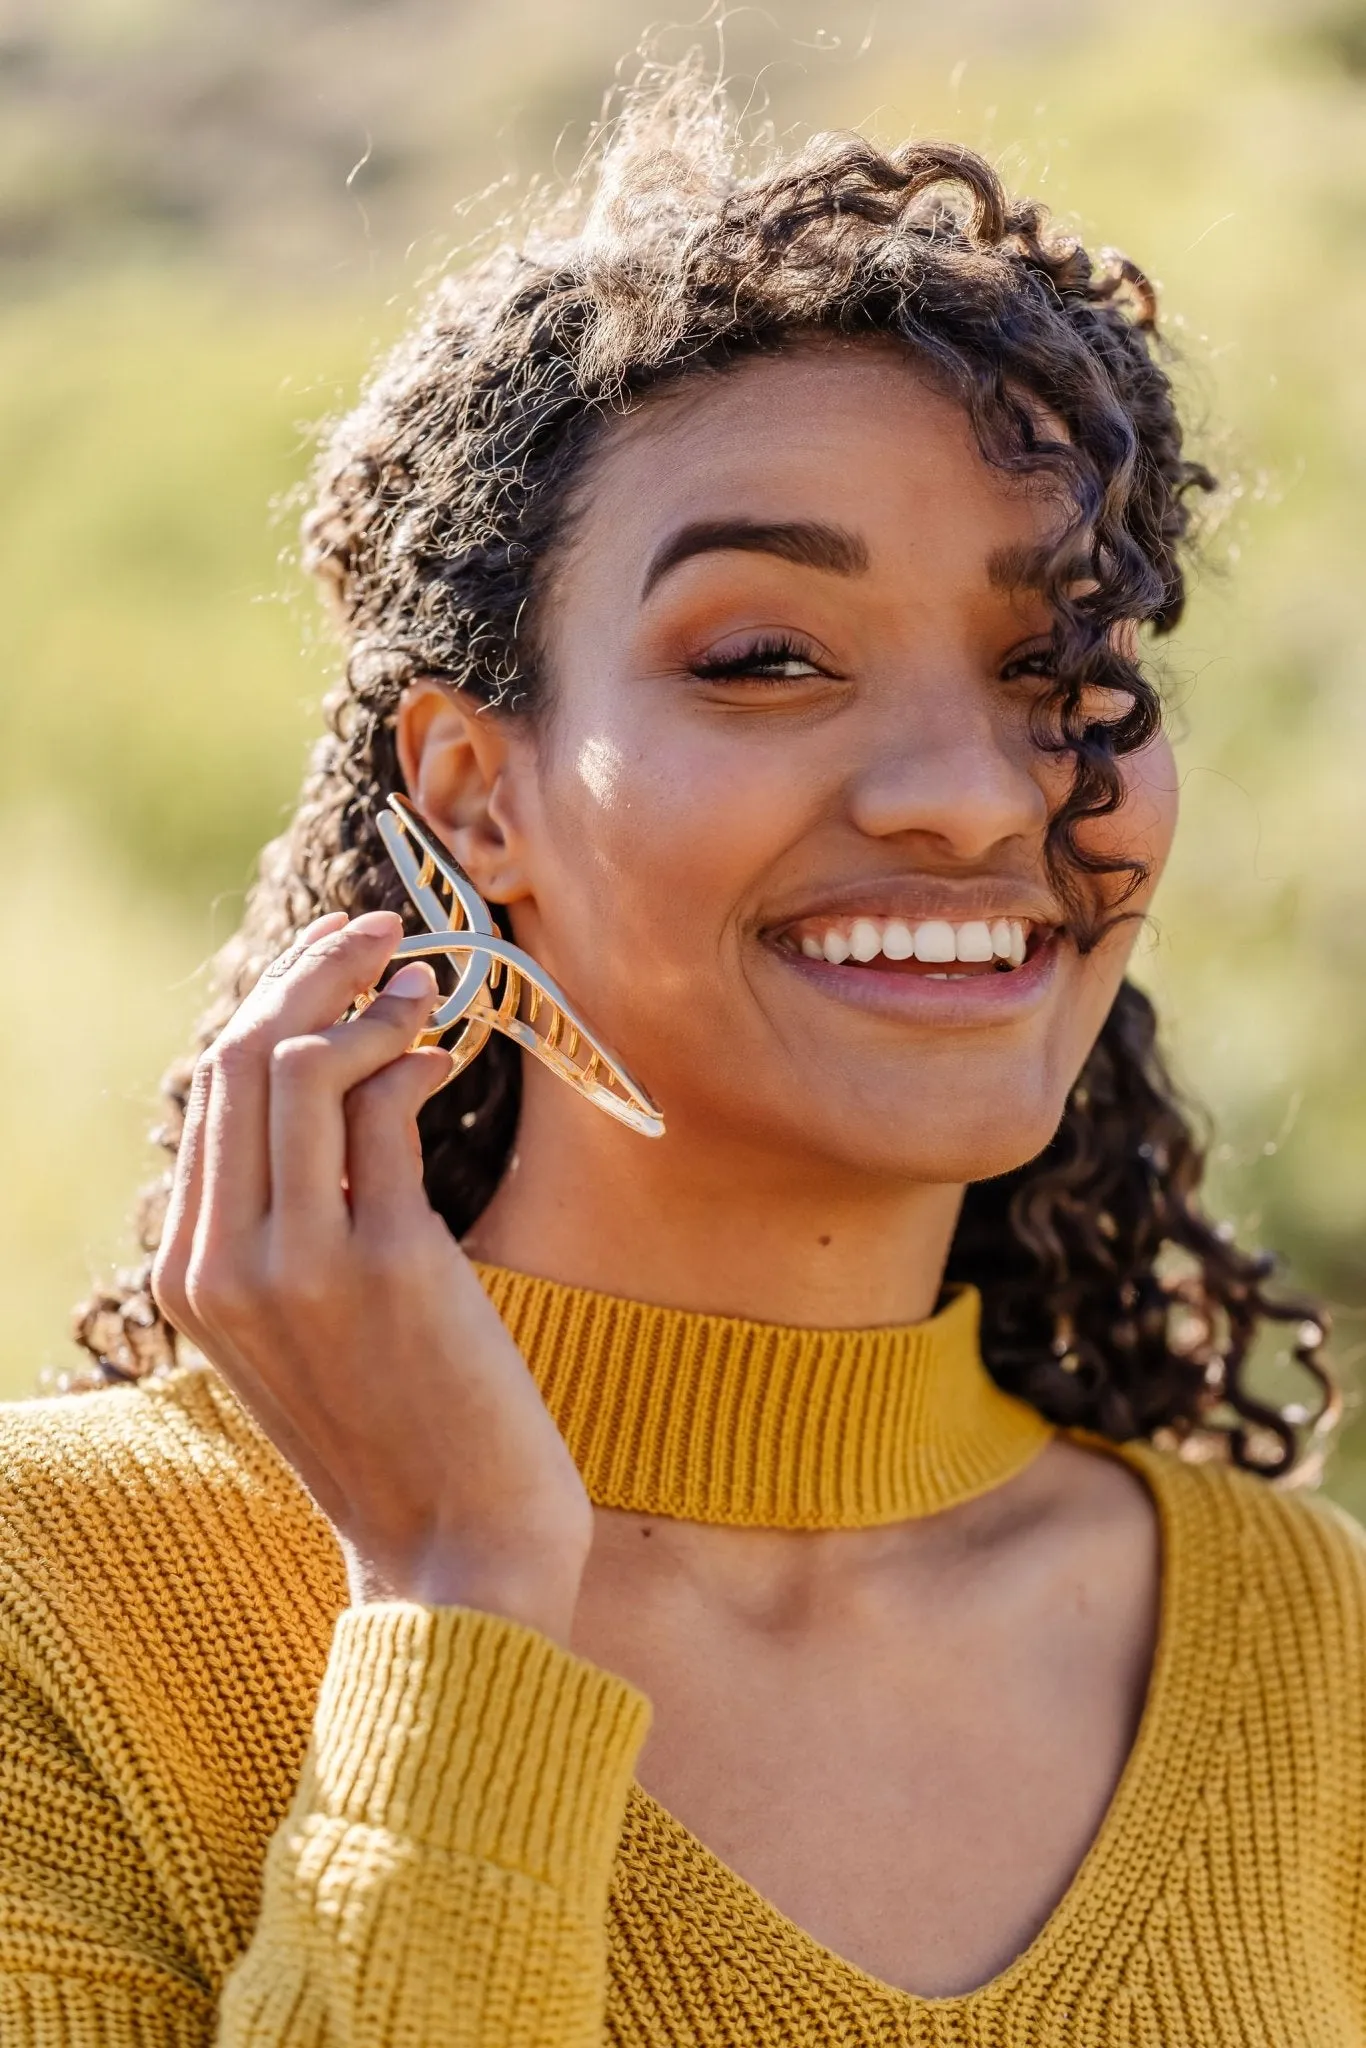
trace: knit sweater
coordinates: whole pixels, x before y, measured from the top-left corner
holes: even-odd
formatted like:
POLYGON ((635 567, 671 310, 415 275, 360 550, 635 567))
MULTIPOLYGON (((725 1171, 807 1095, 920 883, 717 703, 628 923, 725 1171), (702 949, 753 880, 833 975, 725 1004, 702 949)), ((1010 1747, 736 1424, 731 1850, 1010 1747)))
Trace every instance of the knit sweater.
MULTIPOLYGON (((930 2000, 889 1988, 818 1944, 739 1878, 631 1779, 649 1709, 635 1689, 515 1623, 468 1610, 385 1604, 349 1610, 336 1540, 308 1497, 210 1370, 191 1366, 142 1387, 17 1405, 0 1422, 0 2034, 4 2048, 409 2048, 1008 2048, 1363 2048, 1366 2028, 1366 1542, 1334 1509, 1211 1464, 1189 1464, 1140 1445, 1119 1452, 1153 1492, 1163 1535, 1162 1621, 1156 1661, 1135 1746, 1098 1836, 1066 1895, 1025 1954, 978 1991, 930 2000)), ((588 1480, 590 1494, 709 1519, 852 1527, 968 1497, 1019 1469, 1048 1435, 1039 1419, 992 1388, 976 1356, 971 1302, 911 1332, 789 1332, 644 1308, 510 1275, 490 1283, 588 1480)))

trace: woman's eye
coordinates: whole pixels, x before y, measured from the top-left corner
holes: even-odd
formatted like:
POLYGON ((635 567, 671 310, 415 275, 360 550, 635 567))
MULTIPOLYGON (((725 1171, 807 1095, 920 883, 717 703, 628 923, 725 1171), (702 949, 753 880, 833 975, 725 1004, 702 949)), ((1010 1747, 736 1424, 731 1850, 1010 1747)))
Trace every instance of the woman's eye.
POLYGON ((743 672, 760 678, 783 679, 793 679, 818 673, 813 664, 800 657, 790 656, 779 661, 767 660, 747 665, 743 672))
POLYGON ((1003 680, 1009 681, 1033 678, 1053 680, 1057 672, 1057 656, 1053 647, 1040 647, 1012 659, 1003 669, 1003 680))
MULTIPOLYGON (((1100 684, 1082 686, 1073 708, 1072 716, 1083 724, 1107 725, 1115 723, 1127 715, 1132 707, 1133 697, 1130 691, 1100 684)), ((1049 646, 1042 646, 1013 658, 1002 670, 1003 681, 1038 680, 1056 686, 1058 682, 1058 659, 1056 650, 1049 646)))
POLYGON ((804 650, 788 641, 754 645, 731 653, 705 657, 692 664, 692 672, 699 680, 767 684, 777 684, 823 677, 828 673, 804 650))

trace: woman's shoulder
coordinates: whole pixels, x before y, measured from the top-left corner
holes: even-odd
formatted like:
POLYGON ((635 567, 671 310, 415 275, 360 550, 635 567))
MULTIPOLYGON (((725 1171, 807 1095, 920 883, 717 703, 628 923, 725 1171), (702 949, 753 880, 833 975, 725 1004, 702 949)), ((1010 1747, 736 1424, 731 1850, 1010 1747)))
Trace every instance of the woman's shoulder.
POLYGON ((1195 1517, 1222 1532, 1223 1540, 1236 1546, 1244 1561, 1260 1568, 1295 1556, 1302 1567, 1311 1559, 1352 1579, 1366 1573, 1366 1529, 1315 1485, 1273 1481, 1219 1459, 1177 1455, 1143 1442, 1122 1447, 1122 1456, 1145 1476, 1165 1517, 1195 1517))
POLYGON ((42 1485, 48 1477, 63 1484, 116 1485, 120 1473, 161 1470, 165 1476, 178 1465, 193 1470, 207 1450, 214 1463, 249 1461, 256 1446, 265 1441, 222 1381, 206 1364, 192 1364, 130 1384, 113 1385, 102 1391, 67 1392, 0 1403, 0 1484, 42 1485))
POLYGON ((126 1494, 151 1488, 166 1498, 170 1512, 178 1496, 244 1492, 310 1513, 307 1500, 280 1459, 223 1382, 208 1365, 194 1364, 143 1381, 97 1392, 69 1393, 0 1404, 0 1483, 12 1511, 35 1505, 55 1489, 61 1498, 89 1513, 105 1502, 113 1513, 126 1494))
POLYGON ((1284 1486, 1219 1462, 1191 1462, 1145 1446, 1126 1446, 1124 1456, 1148 1481, 1158 1504, 1169 1559, 1184 1589, 1182 1605, 1189 1618, 1203 1617, 1212 1639, 1235 1617, 1239 1654, 1290 1693, 1313 1698, 1316 1710, 1350 1701, 1353 1726, 1366 1695, 1366 1530, 1331 1499, 1309 1487, 1284 1486))
POLYGON ((253 1608, 282 1601, 325 1634, 346 1596, 342 1561, 326 1521, 262 1434, 209 1367, 191 1365, 148 1382, 94 1393, 62 1395, 0 1406, 0 1610, 11 1620, 40 1608, 67 1614, 141 1602, 217 1615, 225 1628, 248 1626, 253 1608))

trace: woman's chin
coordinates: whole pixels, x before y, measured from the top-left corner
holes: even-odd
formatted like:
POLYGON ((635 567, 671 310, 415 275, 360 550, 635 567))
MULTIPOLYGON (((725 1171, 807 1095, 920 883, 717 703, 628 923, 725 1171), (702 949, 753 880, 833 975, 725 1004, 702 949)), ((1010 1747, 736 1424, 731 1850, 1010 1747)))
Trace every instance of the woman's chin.
POLYGON ((976 1134, 959 1129, 944 1133, 942 1143, 926 1142, 926 1133, 889 1130, 870 1136, 859 1160, 872 1180, 898 1179, 909 1185, 964 1185, 1007 1175, 1028 1164, 1044 1150, 1056 1128, 1057 1118, 1050 1123, 1023 1130, 976 1134))
MULTIPOLYGON (((813 1091, 802 1112, 802 1091, 796 1091, 768 1118, 757 1104, 716 1106, 696 1120, 714 1138, 717 1129, 728 1129, 750 1156, 765 1153, 812 1186, 827 1175, 831 1184, 847 1187, 861 1178, 883 1193, 892 1185, 960 1185, 1010 1174, 1040 1155, 1054 1135, 1064 1107, 1051 1090, 1047 1101, 1033 1106, 1004 1092, 999 1111, 940 1097, 930 1109, 922 1094, 903 1099, 893 1090, 871 1108, 863 1090, 842 1102, 837 1088, 813 1091)), ((682 1134, 682 1121, 669 1127, 682 1134)))

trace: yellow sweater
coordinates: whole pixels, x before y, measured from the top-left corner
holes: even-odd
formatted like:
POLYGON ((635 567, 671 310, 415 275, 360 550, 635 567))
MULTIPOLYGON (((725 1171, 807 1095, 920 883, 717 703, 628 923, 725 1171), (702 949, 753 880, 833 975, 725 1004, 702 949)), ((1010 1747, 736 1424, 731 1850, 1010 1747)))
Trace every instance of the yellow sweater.
MULTIPOLYGON (((331 1531, 211 1372, 191 1367, 151 1386, 12 1407, 0 1428, 0 2035, 2 2047, 445 2048, 903 2048, 1363 2048, 1366 2015, 1366 1544, 1332 1508, 1140 1447, 1122 1453, 1154 1491, 1165 1540, 1160 1652, 1135 1748, 1101 1832, 1064 1900, 1022 1957, 978 1992, 929 2001, 884 1986, 806 1937, 631 1781, 649 1710, 636 1690, 513 1624, 474 1612, 391 1605, 344 1612, 345 1582, 331 1531)), ((1018 1469, 1048 1435, 1037 1419, 992 1389, 976 1358, 971 1300, 911 1332, 786 1332, 616 1303, 504 1274, 485 1279, 526 1351, 595 1495, 711 1519, 825 1527, 893 1519, 967 1497, 1018 1469)))

